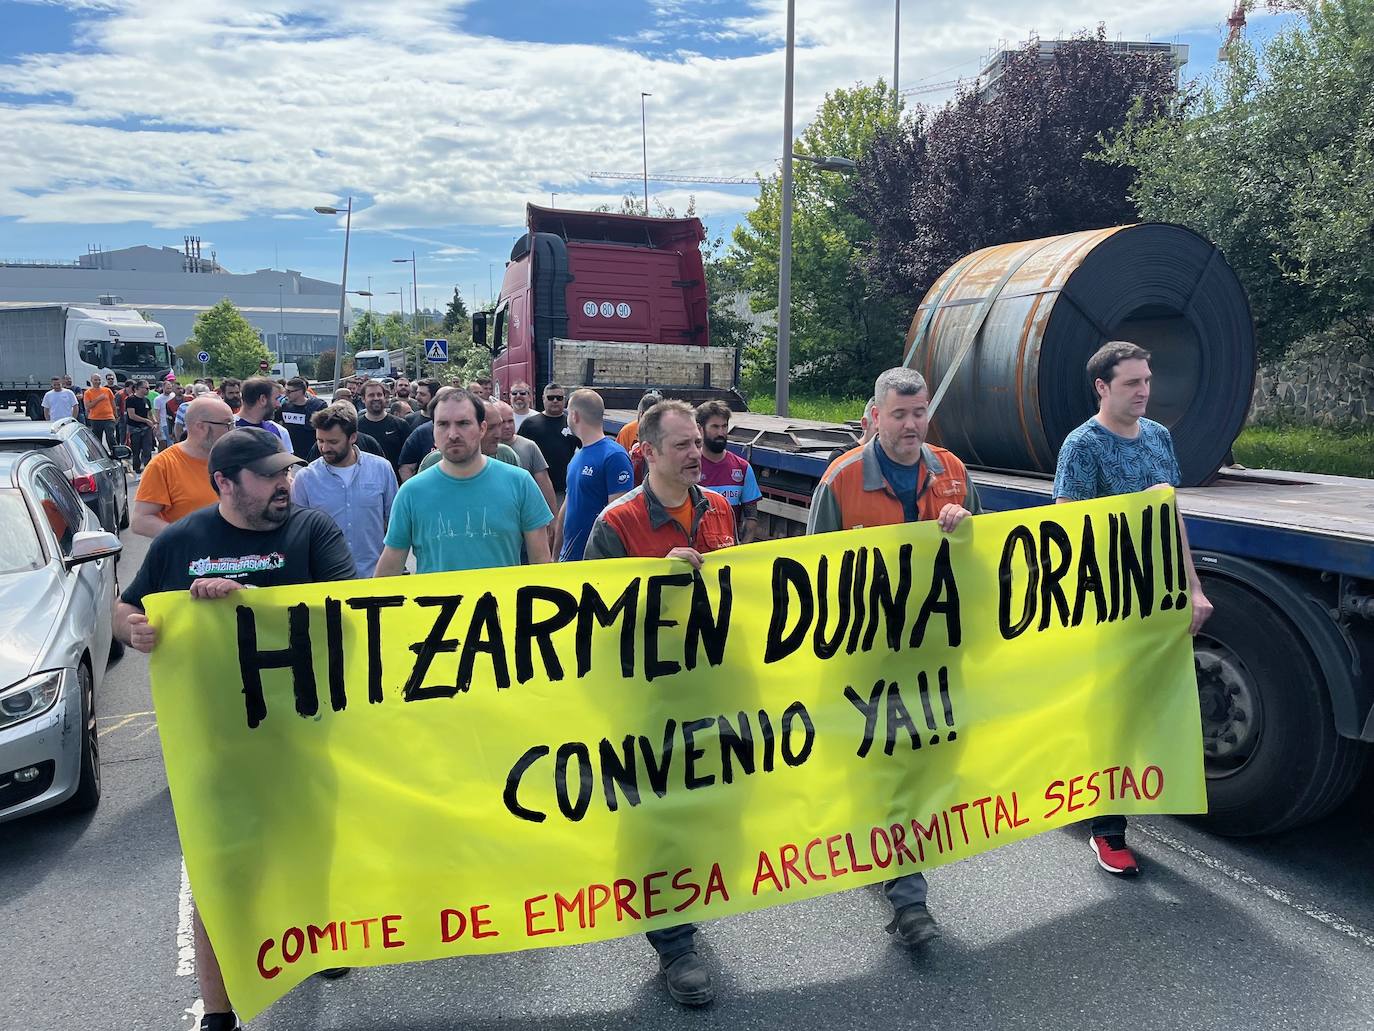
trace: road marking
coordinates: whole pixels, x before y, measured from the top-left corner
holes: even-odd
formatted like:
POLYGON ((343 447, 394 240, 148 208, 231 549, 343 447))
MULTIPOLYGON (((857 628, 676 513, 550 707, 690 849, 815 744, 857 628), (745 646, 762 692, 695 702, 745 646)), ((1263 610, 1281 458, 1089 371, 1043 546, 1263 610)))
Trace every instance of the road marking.
POLYGON ((178 898, 178 923, 176 937, 178 954, 176 972, 178 977, 195 976, 195 956, 193 922, 193 901, 185 862, 183 857, 180 868, 180 882, 178 898))
POLYGON ((1332 913, 1294 898, 1287 892, 1261 881, 1244 871, 1151 826, 1134 824, 1139 831, 1185 856, 1238 883, 1253 889, 1273 900, 1352 939, 1363 946, 1374 949, 1374 934, 1332 913))
POLYGON ((97 717, 99 722, 110 720, 123 720, 127 721, 138 717, 154 715, 155 711, 147 711, 128 714, 118 715, 106 715, 97 717))
MULTIPOLYGON (((176 935, 178 955, 176 973, 178 977, 195 976, 195 956, 193 922, 193 900, 185 863, 183 856, 180 867, 180 879, 178 895, 178 923, 176 935)), ((203 1000, 198 996, 184 1012, 184 1018, 189 1019, 191 1028, 198 1028, 204 1012, 203 1000)))

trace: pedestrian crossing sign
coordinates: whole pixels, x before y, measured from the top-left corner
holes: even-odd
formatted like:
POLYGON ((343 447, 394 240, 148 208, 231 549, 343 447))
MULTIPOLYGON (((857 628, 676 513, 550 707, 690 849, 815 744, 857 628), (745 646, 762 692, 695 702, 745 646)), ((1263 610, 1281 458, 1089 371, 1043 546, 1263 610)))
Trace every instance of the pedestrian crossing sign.
POLYGON ((426 360, 431 363, 448 363, 448 341, 444 339, 425 339, 424 344, 426 360))

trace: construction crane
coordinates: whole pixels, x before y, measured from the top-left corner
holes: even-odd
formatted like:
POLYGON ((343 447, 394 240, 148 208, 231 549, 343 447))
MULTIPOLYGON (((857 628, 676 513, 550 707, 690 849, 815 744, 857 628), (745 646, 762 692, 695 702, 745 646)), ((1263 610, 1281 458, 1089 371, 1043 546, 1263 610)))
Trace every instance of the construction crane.
POLYGON ((1246 0, 1236 0, 1231 13, 1227 20, 1228 32, 1227 38, 1219 50, 1218 55, 1218 62, 1229 61, 1231 48, 1239 41, 1246 25, 1246 9, 1252 5, 1246 0))
MULTIPOLYGON (((710 184, 753 185, 758 181, 753 178, 695 175, 649 174, 646 179, 659 182, 668 182, 710 184)), ((587 176, 592 179, 615 180, 631 180, 638 181, 647 177, 643 173, 591 172, 587 176)))

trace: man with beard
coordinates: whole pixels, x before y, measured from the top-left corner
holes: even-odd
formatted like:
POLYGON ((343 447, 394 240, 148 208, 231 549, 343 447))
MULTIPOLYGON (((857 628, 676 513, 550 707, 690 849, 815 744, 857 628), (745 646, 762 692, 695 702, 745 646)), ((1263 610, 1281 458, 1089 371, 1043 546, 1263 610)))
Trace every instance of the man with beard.
POLYGON ((489 459, 481 452, 486 416, 484 403, 463 388, 441 388, 432 405, 434 441, 443 455, 439 464, 404 481, 396 497, 383 551, 374 575, 381 577, 401 574, 409 553, 414 550, 417 573, 520 565, 522 542, 531 564, 551 561, 546 527, 554 518, 530 475, 520 467, 489 459))
POLYGON ((410 432, 409 428, 405 421, 388 413, 386 388, 379 380, 369 380, 363 387, 364 409, 358 421, 358 433, 370 436, 378 443, 394 471, 398 469, 401 451, 410 432))
MULTIPOLYGON (((290 501, 287 470, 301 460, 283 449, 277 438, 264 430, 250 428, 227 431, 210 450, 208 469, 219 502, 180 519, 153 540, 138 574, 122 594, 113 619, 118 639, 145 654, 157 647, 159 633, 142 610, 145 597, 162 591, 188 591, 193 600, 223 598, 245 587, 296 585, 354 578, 355 567, 343 536, 328 514, 293 506, 290 501)), ((234 1031, 238 1026, 213 947, 197 912, 193 924, 196 972, 205 1011, 201 1031, 234 1031)))
POLYGON ((500 442, 512 448, 516 453, 520 466, 532 475, 551 511, 555 510, 556 500, 549 472, 549 466, 538 447, 532 440, 518 435, 516 414, 511 405, 499 400, 495 400, 488 405, 488 419, 500 417, 500 442))
MULTIPOLYGON (((981 511, 978 495, 961 460, 947 450, 925 443, 929 427, 929 396, 925 379, 914 370, 898 367, 877 376, 870 416, 876 423, 876 437, 832 462, 814 492, 806 533, 810 534, 917 521, 935 521, 944 533, 952 533, 964 519, 981 511)), ((907 946, 918 947, 939 936, 939 927, 927 907, 927 882, 922 872, 898 876, 884 883, 883 890, 895 913, 886 930, 907 946)))
POLYGON ((237 378, 227 378, 222 382, 219 392, 224 401, 228 404, 233 412, 239 413, 243 403, 242 394, 243 383, 237 378))
POLYGON ((730 504, 734 513, 740 544, 749 543, 755 539, 758 517, 757 506, 762 495, 750 464, 727 448, 731 409, 722 402, 713 400, 704 403, 696 409, 696 421, 703 435, 703 446, 701 486, 721 494, 730 504))
POLYGON ((292 440, 284 426, 272 421, 275 399, 275 383, 266 377, 251 377, 240 386, 241 403, 237 410, 236 428, 259 428, 272 434, 281 442, 284 450, 294 451, 292 440))
POLYGON ((429 420, 429 416, 427 410, 430 403, 441 388, 439 381, 433 378, 425 378, 416 381, 413 387, 414 405, 415 411, 406 421, 412 431, 429 420))
MULTIPOLYGON (((731 508, 721 495, 700 488, 702 441, 692 408, 683 401, 671 400, 653 405, 640 420, 639 438, 649 470, 643 483, 608 505, 594 522, 582 556, 587 560, 630 557, 679 559, 698 570, 703 564, 703 555, 735 544, 734 522, 731 508)), ((700 1006, 712 1001, 713 987, 709 971, 696 953, 695 925, 686 924, 647 933, 648 940, 657 953, 671 998, 684 1005, 700 1006)))
POLYGON ((388 519, 397 489, 395 473, 386 459, 363 451, 357 446, 360 420, 349 404, 329 405, 311 416, 320 456, 295 473, 291 483, 291 498, 299 506, 322 510, 331 517, 343 533, 361 576, 371 575, 381 554, 388 519))

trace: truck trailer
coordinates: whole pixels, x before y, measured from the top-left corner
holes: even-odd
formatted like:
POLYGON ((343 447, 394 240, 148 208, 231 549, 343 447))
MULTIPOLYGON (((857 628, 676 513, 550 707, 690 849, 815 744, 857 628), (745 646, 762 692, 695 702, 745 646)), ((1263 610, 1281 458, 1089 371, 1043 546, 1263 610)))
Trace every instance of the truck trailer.
POLYGON ((566 210, 527 205, 526 232, 514 243, 493 311, 473 313, 473 340, 494 353, 493 373, 497 390, 506 398, 513 382, 528 381, 538 398, 547 383, 574 384, 595 388, 610 405, 633 405, 649 382, 696 401, 719 398, 743 408, 738 388, 739 356, 734 348, 711 345, 708 318, 708 299, 701 250, 706 231, 697 218, 657 218, 609 213, 566 210))
POLYGON ((10 305, 0 309, 0 404, 24 411, 32 419, 43 419, 42 398, 54 376, 70 376, 78 393, 94 374, 114 374, 121 382, 133 377, 159 381, 172 371, 172 356, 163 326, 146 320, 133 308, 99 305, 83 307, 61 304, 10 305))
MULTIPOLYGON (((1096 410, 1082 364, 1103 341, 1125 338, 1151 349, 1155 386, 1148 415, 1172 428, 1184 476, 1179 498, 1201 583, 1216 610, 1194 642, 1209 801, 1205 824, 1219 834, 1272 834, 1320 819, 1348 798, 1374 752, 1374 480, 1241 468, 1223 463, 1243 423, 1254 375, 1253 332, 1248 305, 1220 251, 1177 226, 1123 227, 990 249, 963 258, 936 283, 912 319, 904 361, 927 376, 935 409, 930 436, 965 459, 985 510, 999 511, 1051 504, 1054 459, 1064 435, 1096 410)), ((834 456, 859 441, 859 423, 833 424, 743 412, 733 419, 729 447, 753 464, 762 493, 760 534, 774 539, 803 533, 812 493, 834 456)), ((604 429, 612 435, 636 416, 631 402, 608 412, 604 429)))

